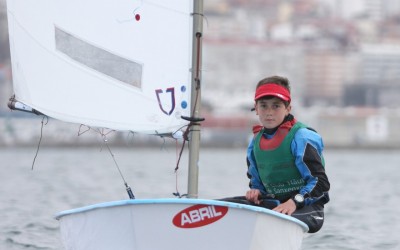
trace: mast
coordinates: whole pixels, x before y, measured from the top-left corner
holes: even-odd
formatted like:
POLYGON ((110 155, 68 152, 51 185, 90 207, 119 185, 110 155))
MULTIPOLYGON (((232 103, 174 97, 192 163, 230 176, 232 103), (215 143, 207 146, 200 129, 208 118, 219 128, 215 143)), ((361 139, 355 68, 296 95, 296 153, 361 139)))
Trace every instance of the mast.
POLYGON ((193 13, 193 29, 192 62, 192 74, 191 101, 192 99, 191 111, 192 125, 190 129, 190 133, 191 137, 189 143, 189 160, 188 183, 188 198, 198 198, 198 177, 199 167, 198 167, 200 143, 200 125, 199 121, 201 120, 200 116, 201 104, 201 85, 202 43, 203 21, 203 0, 194 0, 193 13))

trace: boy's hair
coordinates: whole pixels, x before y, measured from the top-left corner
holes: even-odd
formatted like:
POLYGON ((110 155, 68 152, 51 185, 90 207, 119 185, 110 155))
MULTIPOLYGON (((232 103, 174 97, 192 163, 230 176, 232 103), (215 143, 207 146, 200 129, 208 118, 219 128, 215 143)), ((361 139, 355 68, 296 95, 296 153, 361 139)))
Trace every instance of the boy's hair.
MULTIPOLYGON (((286 88, 289 92, 290 94, 290 83, 288 79, 284 77, 278 76, 269 76, 271 77, 267 77, 259 81, 256 87, 256 89, 263 85, 273 83, 280 85, 286 88)), ((289 104, 289 102, 281 100, 283 101, 285 106, 287 107, 289 104)), ((267 96, 266 99, 273 98, 267 96)))
POLYGON ((258 82, 256 89, 259 87, 268 83, 274 83, 282 86, 286 88, 289 92, 290 94, 290 83, 288 79, 284 77, 278 76, 271 76, 266 78, 265 78, 258 82))

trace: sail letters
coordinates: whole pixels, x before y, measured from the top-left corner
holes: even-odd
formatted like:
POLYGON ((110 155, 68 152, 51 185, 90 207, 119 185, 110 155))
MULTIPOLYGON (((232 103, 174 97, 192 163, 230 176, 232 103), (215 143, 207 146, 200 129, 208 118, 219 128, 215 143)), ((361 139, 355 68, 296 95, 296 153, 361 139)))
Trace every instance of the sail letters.
POLYGON ((162 89, 157 89, 155 90, 157 98, 161 111, 167 115, 171 115, 175 108, 175 89, 172 87, 166 89, 166 93, 170 93, 170 97, 171 103, 170 110, 168 111, 165 110, 163 106, 163 104, 161 100, 160 95, 161 93, 162 95, 163 91, 162 89))

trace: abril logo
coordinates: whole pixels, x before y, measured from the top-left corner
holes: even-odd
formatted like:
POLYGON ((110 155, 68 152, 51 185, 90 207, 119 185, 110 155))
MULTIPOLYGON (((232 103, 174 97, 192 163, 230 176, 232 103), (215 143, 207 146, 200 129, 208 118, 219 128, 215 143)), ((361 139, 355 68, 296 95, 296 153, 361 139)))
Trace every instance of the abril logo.
POLYGON ((213 223, 217 221, 226 215, 228 211, 228 207, 219 206, 207 205, 198 204, 187 208, 181 211, 173 217, 173 224, 178 227, 183 228, 193 228, 205 226, 209 224, 213 223))

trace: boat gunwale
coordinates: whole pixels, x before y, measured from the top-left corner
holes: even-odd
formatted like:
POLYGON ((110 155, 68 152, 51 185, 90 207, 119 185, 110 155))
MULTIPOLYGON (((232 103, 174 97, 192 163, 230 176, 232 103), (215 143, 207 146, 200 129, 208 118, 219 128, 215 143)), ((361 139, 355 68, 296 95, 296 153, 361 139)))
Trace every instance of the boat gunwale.
POLYGON ((305 223, 291 216, 286 215, 272 210, 261 207, 243 204, 224 201, 215 200, 199 199, 192 199, 190 198, 186 199, 166 198, 161 199, 138 199, 122 200, 100 203, 95 204, 73 209, 63 211, 56 214, 54 218, 58 220, 65 216, 91 211, 96 209, 116 207, 118 206, 135 205, 158 204, 179 204, 206 205, 223 206, 231 208, 248 210, 250 211, 262 213, 288 221, 292 222, 296 224, 301 227, 304 233, 308 232, 309 228, 305 223))

